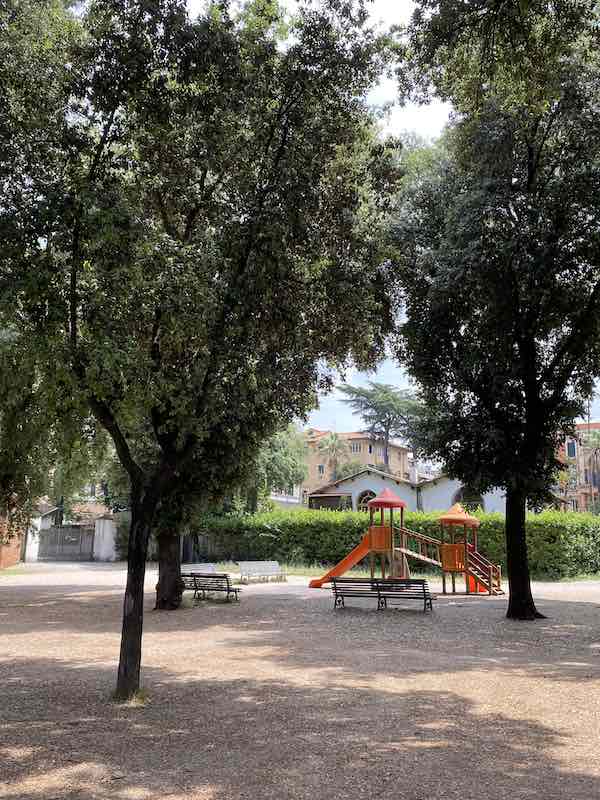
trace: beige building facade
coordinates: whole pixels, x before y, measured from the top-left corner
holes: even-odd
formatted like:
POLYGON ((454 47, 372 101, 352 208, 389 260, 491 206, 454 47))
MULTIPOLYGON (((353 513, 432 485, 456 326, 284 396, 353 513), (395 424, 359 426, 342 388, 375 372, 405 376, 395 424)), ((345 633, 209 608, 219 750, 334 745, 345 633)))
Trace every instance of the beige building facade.
MULTIPOLYGON (((303 484, 302 489, 304 498, 315 489, 334 480, 334 465, 325 452, 320 447, 331 432, 312 428, 307 431, 308 453, 307 457, 308 475, 303 484)), ((370 436, 367 432, 346 432, 336 434, 347 444, 347 451, 338 463, 356 462, 365 467, 381 467, 384 462, 384 451, 383 442, 370 436)), ((389 465, 385 471, 404 480, 410 480, 409 449, 396 443, 390 443, 388 449, 389 465)))
POLYGON ((566 504, 568 509, 585 512, 593 510, 600 503, 600 453, 597 448, 589 446, 586 440, 587 436, 593 432, 600 431, 600 422, 596 421, 576 424, 577 435, 573 437, 567 437, 559 457, 565 466, 566 479, 558 489, 557 493, 566 504))

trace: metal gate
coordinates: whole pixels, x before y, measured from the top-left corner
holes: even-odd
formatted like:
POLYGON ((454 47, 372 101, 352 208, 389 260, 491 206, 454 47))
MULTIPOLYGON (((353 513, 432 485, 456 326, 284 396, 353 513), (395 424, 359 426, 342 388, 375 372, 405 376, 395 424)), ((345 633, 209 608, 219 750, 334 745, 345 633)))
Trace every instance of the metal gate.
POLYGON ((67 561, 93 561, 94 526, 72 526, 51 527, 40 531, 40 539, 38 555, 38 560, 67 561))

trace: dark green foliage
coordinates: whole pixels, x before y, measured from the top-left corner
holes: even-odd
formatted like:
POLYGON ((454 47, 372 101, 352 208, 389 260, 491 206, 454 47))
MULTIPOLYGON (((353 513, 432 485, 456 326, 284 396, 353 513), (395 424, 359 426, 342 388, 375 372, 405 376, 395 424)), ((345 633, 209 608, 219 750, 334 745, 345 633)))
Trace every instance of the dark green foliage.
POLYGON ((560 67, 577 52, 588 48, 591 53, 598 44, 597 15, 599 10, 595 0, 558 0, 552 3, 541 0, 507 3, 502 0, 418 0, 410 23, 405 32, 405 63, 399 73, 401 91, 406 95, 418 98, 428 98, 433 93, 452 100, 455 107, 461 111, 477 108, 500 83, 507 87, 506 97, 509 103, 526 101, 530 106, 542 107, 561 84, 560 67))
POLYGON ((393 236, 397 244, 396 272, 405 302, 406 321, 401 324, 396 354, 418 384, 428 412, 418 438, 424 451, 445 464, 447 472, 480 492, 494 486, 506 489, 506 527, 510 586, 509 617, 534 619, 537 615, 529 587, 524 519, 526 506, 547 500, 561 466, 556 457, 558 447, 584 409, 600 370, 600 245, 597 234, 600 223, 600 144, 597 133, 600 122, 600 71, 595 60, 579 52, 556 67, 560 75, 553 97, 539 105, 526 95, 514 97, 510 83, 497 82, 478 105, 478 111, 464 114, 452 125, 446 137, 446 153, 439 148, 436 159, 411 178, 402 197, 393 236))
MULTIPOLYGON (((358 512, 316 511, 289 512, 278 511, 254 516, 201 517, 190 527, 193 534, 208 535, 211 545, 205 556, 210 560, 276 559, 287 563, 320 564, 329 565, 339 562, 360 540, 368 527, 368 515, 358 512)), ((527 516, 526 526, 532 572, 535 577, 556 579, 584 573, 600 573, 600 521, 593 515, 547 511, 527 516)), ((501 514, 476 513, 481 522, 478 549, 490 560, 506 569, 504 518, 501 514)), ((408 512, 404 522, 409 529, 440 539, 439 512, 408 512)))
MULTIPOLYGON (((336 470, 336 479, 339 480, 359 472, 365 468, 365 464, 358 459, 352 459, 339 465, 336 470)), ((381 468, 385 468, 383 464, 381 468)))
POLYGON ((250 473, 249 481, 241 488, 241 494, 245 499, 246 511, 254 512, 259 508, 265 509, 265 505, 270 502, 269 498, 271 491, 284 492, 291 491, 293 486, 301 484, 307 474, 307 447, 304 435, 292 425, 284 430, 278 432, 267 440, 260 449, 250 473))
POLYGON ((382 356, 393 314, 385 289, 381 230, 399 172, 396 142, 381 144, 364 98, 385 63, 387 42, 368 28, 360 2, 300 4, 286 47, 279 39, 283 16, 276 3, 210 4, 195 21, 189 18, 184 0, 91 0, 77 17, 66 13, 62 3, 9 1, 0 7, 0 284, 0 324, 14 324, 67 394, 79 397, 112 437, 117 455, 131 482, 132 523, 119 682, 122 697, 138 689, 141 649, 144 563, 151 526, 191 497, 208 501, 247 480, 255 456, 267 436, 310 410, 318 390, 332 383, 324 364, 341 365, 352 359, 361 367, 382 356))
POLYGON ((449 137, 447 153, 415 180, 406 193, 394 233, 399 249, 397 272, 406 303, 407 321, 402 325, 398 353, 420 385, 429 413, 421 432, 422 448, 445 463, 449 471, 476 488, 522 486, 531 499, 550 490, 557 465, 555 454, 564 433, 582 412, 600 361, 600 250, 595 232, 600 223, 598 117, 596 78, 583 70, 570 75, 561 100, 539 117, 522 108, 510 114, 491 105, 476 118, 458 123, 449 137))

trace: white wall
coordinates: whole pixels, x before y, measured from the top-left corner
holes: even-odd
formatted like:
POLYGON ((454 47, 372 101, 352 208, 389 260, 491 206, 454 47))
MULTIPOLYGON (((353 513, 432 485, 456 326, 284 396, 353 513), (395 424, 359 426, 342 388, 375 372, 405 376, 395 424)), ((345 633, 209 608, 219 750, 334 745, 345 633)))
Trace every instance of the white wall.
MULTIPOLYGON (((398 482, 373 472, 369 474, 365 472, 352 479, 348 479, 338 483, 336 490, 342 493, 350 492, 352 499, 352 509, 357 510, 359 496, 368 489, 378 495, 384 488, 388 488, 402 500, 406 503, 407 511, 421 510, 425 512, 434 511, 446 511, 453 505, 455 497, 462 487, 461 481, 444 476, 423 484, 419 488, 422 506, 418 508, 416 487, 408 482, 398 482)), ((485 512, 494 512, 505 513, 505 493, 501 490, 497 489, 482 495, 485 512)))
POLYGON ((420 487, 422 511, 426 512, 433 511, 447 511, 453 503, 453 498, 460 489, 462 485, 460 481, 443 476, 440 479, 426 483, 420 487))
POLYGON ((25 552, 25 562, 36 562, 38 559, 38 555, 40 539, 39 533, 40 523, 40 518, 33 518, 28 531, 25 552))
POLYGON ((96 520, 95 524, 93 553, 95 561, 114 561, 118 558, 115 546, 115 540, 117 529, 116 522, 112 519, 103 517, 96 520))
MULTIPOLYGON (((426 483, 420 487, 422 507, 422 511, 447 511, 454 502, 454 498, 462 486, 461 482, 455 479, 451 479, 442 475, 439 479, 426 483)), ((482 495, 485 512, 494 512, 505 513, 505 493, 501 490, 495 489, 482 495)))
POLYGON ((398 483, 394 480, 375 473, 366 474, 366 472, 354 478, 345 480, 339 483, 337 487, 337 491, 350 493, 352 497, 352 509, 357 510, 358 502, 360 495, 365 491, 369 490, 378 495, 383 489, 388 488, 402 500, 407 504, 407 510, 416 510, 416 491, 411 484, 402 482, 398 483))
POLYGON ((506 495, 504 489, 495 489, 483 495, 484 505, 484 510, 487 512, 497 512, 505 515, 506 501, 506 495))

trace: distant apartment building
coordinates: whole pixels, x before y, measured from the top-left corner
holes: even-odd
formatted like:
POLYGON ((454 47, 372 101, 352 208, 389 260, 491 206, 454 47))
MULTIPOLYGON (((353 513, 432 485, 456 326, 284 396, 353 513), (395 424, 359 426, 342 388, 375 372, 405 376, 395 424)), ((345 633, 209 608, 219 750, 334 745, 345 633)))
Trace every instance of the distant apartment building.
MULTIPOLYGON (((334 480, 334 465, 320 446, 331 432, 312 428, 307 431, 308 453, 307 457, 308 475, 302 486, 303 496, 306 497, 311 491, 334 480)), ((384 462, 384 448, 382 440, 372 437, 367 431, 338 433, 339 437, 347 443, 347 453, 340 461, 340 465, 349 462, 356 462, 363 466, 381 467, 384 462)), ((411 476, 409 458, 409 449, 397 442, 389 443, 388 450, 389 465, 385 471, 408 481, 411 476)))
POLYGON ((597 508, 600 500, 600 452, 586 443, 586 434, 596 431, 600 431, 600 422, 591 422, 576 424, 577 436, 573 437, 567 437, 559 455, 565 466, 566 478, 558 489, 569 510, 590 511, 593 507, 597 508))

